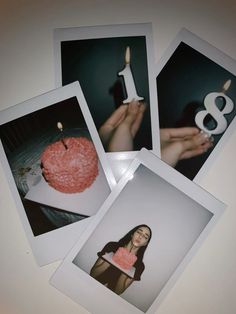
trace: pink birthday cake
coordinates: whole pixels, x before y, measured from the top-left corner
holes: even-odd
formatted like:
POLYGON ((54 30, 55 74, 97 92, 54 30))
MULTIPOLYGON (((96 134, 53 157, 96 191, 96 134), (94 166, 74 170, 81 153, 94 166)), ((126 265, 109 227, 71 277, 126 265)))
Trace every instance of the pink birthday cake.
POLYGON ((122 268, 126 270, 129 270, 133 266, 137 259, 137 256, 127 250, 126 248, 120 247, 113 256, 112 259, 112 260, 122 268))
POLYGON ((93 143, 85 137, 68 137, 51 144, 44 150, 41 156, 41 163, 43 176, 50 186, 61 192, 68 193, 75 193, 84 191, 87 188, 93 183, 98 174, 98 157, 93 143))

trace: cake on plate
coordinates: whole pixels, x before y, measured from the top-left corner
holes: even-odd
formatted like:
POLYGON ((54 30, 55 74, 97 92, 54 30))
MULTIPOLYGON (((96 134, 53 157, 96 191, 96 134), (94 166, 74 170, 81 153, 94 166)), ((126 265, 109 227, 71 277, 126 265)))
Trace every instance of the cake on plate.
POLYGON ((68 193, 73 193, 82 192, 87 188, 91 186, 98 174, 98 157, 93 143, 88 139, 84 137, 69 137, 59 140, 47 146, 41 156, 41 164, 43 176, 50 186, 61 192, 68 193))
POLYGON ((120 247, 115 253, 112 257, 112 260, 118 265, 125 270, 130 270, 132 266, 133 266, 137 259, 137 256, 132 253, 128 251, 129 250, 123 247, 120 247))

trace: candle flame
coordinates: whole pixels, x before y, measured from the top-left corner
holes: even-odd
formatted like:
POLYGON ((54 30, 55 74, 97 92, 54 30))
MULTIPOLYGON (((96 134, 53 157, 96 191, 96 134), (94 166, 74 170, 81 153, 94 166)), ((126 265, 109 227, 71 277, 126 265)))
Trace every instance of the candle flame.
POLYGON ((126 47, 125 58, 125 63, 128 64, 130 63, 130 57, 131 59, 130 52, 130 47, 128 46, 126 47))
POLYGON ((57 128, 61 131, 63 131, 63 126, 61 122, 57 122, 57 128))
POLYGON ((229 80, 231 79, 227 80, 223 86, 223 92, 227 91, 229 88, 231 84, 231 80, 229 80))

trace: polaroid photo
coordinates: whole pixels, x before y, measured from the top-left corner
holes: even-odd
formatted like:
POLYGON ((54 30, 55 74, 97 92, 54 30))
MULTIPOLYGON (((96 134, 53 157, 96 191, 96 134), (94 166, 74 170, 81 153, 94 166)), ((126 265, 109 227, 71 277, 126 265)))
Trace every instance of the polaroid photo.
POLYGON ((177 170, 190 179, 198 183, 208 170, 217 156, 222 150, 223 146, 235 129, 236 99, 236 61, 198 37, 183 28, 171 44, 156 66, 156 87, 158 99, 159 120, 161 149, 161 159, 173 166, 177 170))
POLYGON ((56 86, 61 86, 78 80, 80 84, 99 135, 109 159, 114 160, 122 160, 133 159, 137 152, 143 147, 159 155, 159 137, 157 99, 155 81, 153 42, 151 24, 145 23, 143 24, 113 25, 58 29, 54 30, 54 44, 55 64, 56 86))
POLYGON ((116 183, 89 111, 78 81, 64 87, 56 89, 0 112, 0 159, 26 233, 38 264, 43 265, 63 258, 96 213, 116 183))
POLYGON ((143 148, 137 155, 126 172, 106 200, 96 216, 57 270, 51 279, 51 284, 94 314, 120 313, 125 314, 155 313, 160 303, 174 284, 203 241, 224 211, 225 205, 199 186, 188 179, 162 161, 152 153, 143 148))

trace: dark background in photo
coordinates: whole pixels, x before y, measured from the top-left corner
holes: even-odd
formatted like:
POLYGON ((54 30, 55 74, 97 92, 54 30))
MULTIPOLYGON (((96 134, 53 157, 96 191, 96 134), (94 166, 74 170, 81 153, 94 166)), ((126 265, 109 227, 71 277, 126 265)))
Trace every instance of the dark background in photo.
POLYGON ((98 129, 107 120, 117 107, 121 105, 123 100, 127 98, 123 77, 117 74, 125 68, 125 55, 126 47, 129 46, 131 53, 131 60, 130 64, 138 96, 143 97, 147 104, 147 108, 140 128, 134 140, 134 150, 138 150, 145 146, 148 149, 152 149, 151 123, 149 103, 150 105, 149 92, 146 41, 144 36, 138 36, 134 37, 126 37, 89 39, 69 41, 63 41, 61 44, 62 84, 65 85, 78 80, 80 84, 95 124, 98 129))
MULTIPOLYGON (((225 69, 194 49, 182 42, 177 48, 157 77, 156 81, 157 85, 160 128, 170 128, 190 126, 196 126, 194 117, 199 110, 205 110, 204 101, 205 96, 212 92, 222 92, 223 86, 227 80, 231 80, 231 87, 224 93, 234 101, 234 110, 229 114, 225 115, 229 126, 235 115, 236 111, 236 77, 225 69)), ((175 168, 184 175, 190 179, 194 178, 224 133, 217 135, 213 135, 214 141, 214 146, 202 155, 185 160, 180 161, 175 168)), ((207 125, 209 129, 213 129, 215 125, 215 121, 208 115, 204 121, 207 125)), ((224 102, 219 97, 216 101, 217 106, 221 111, 224 107, 224 102)))

